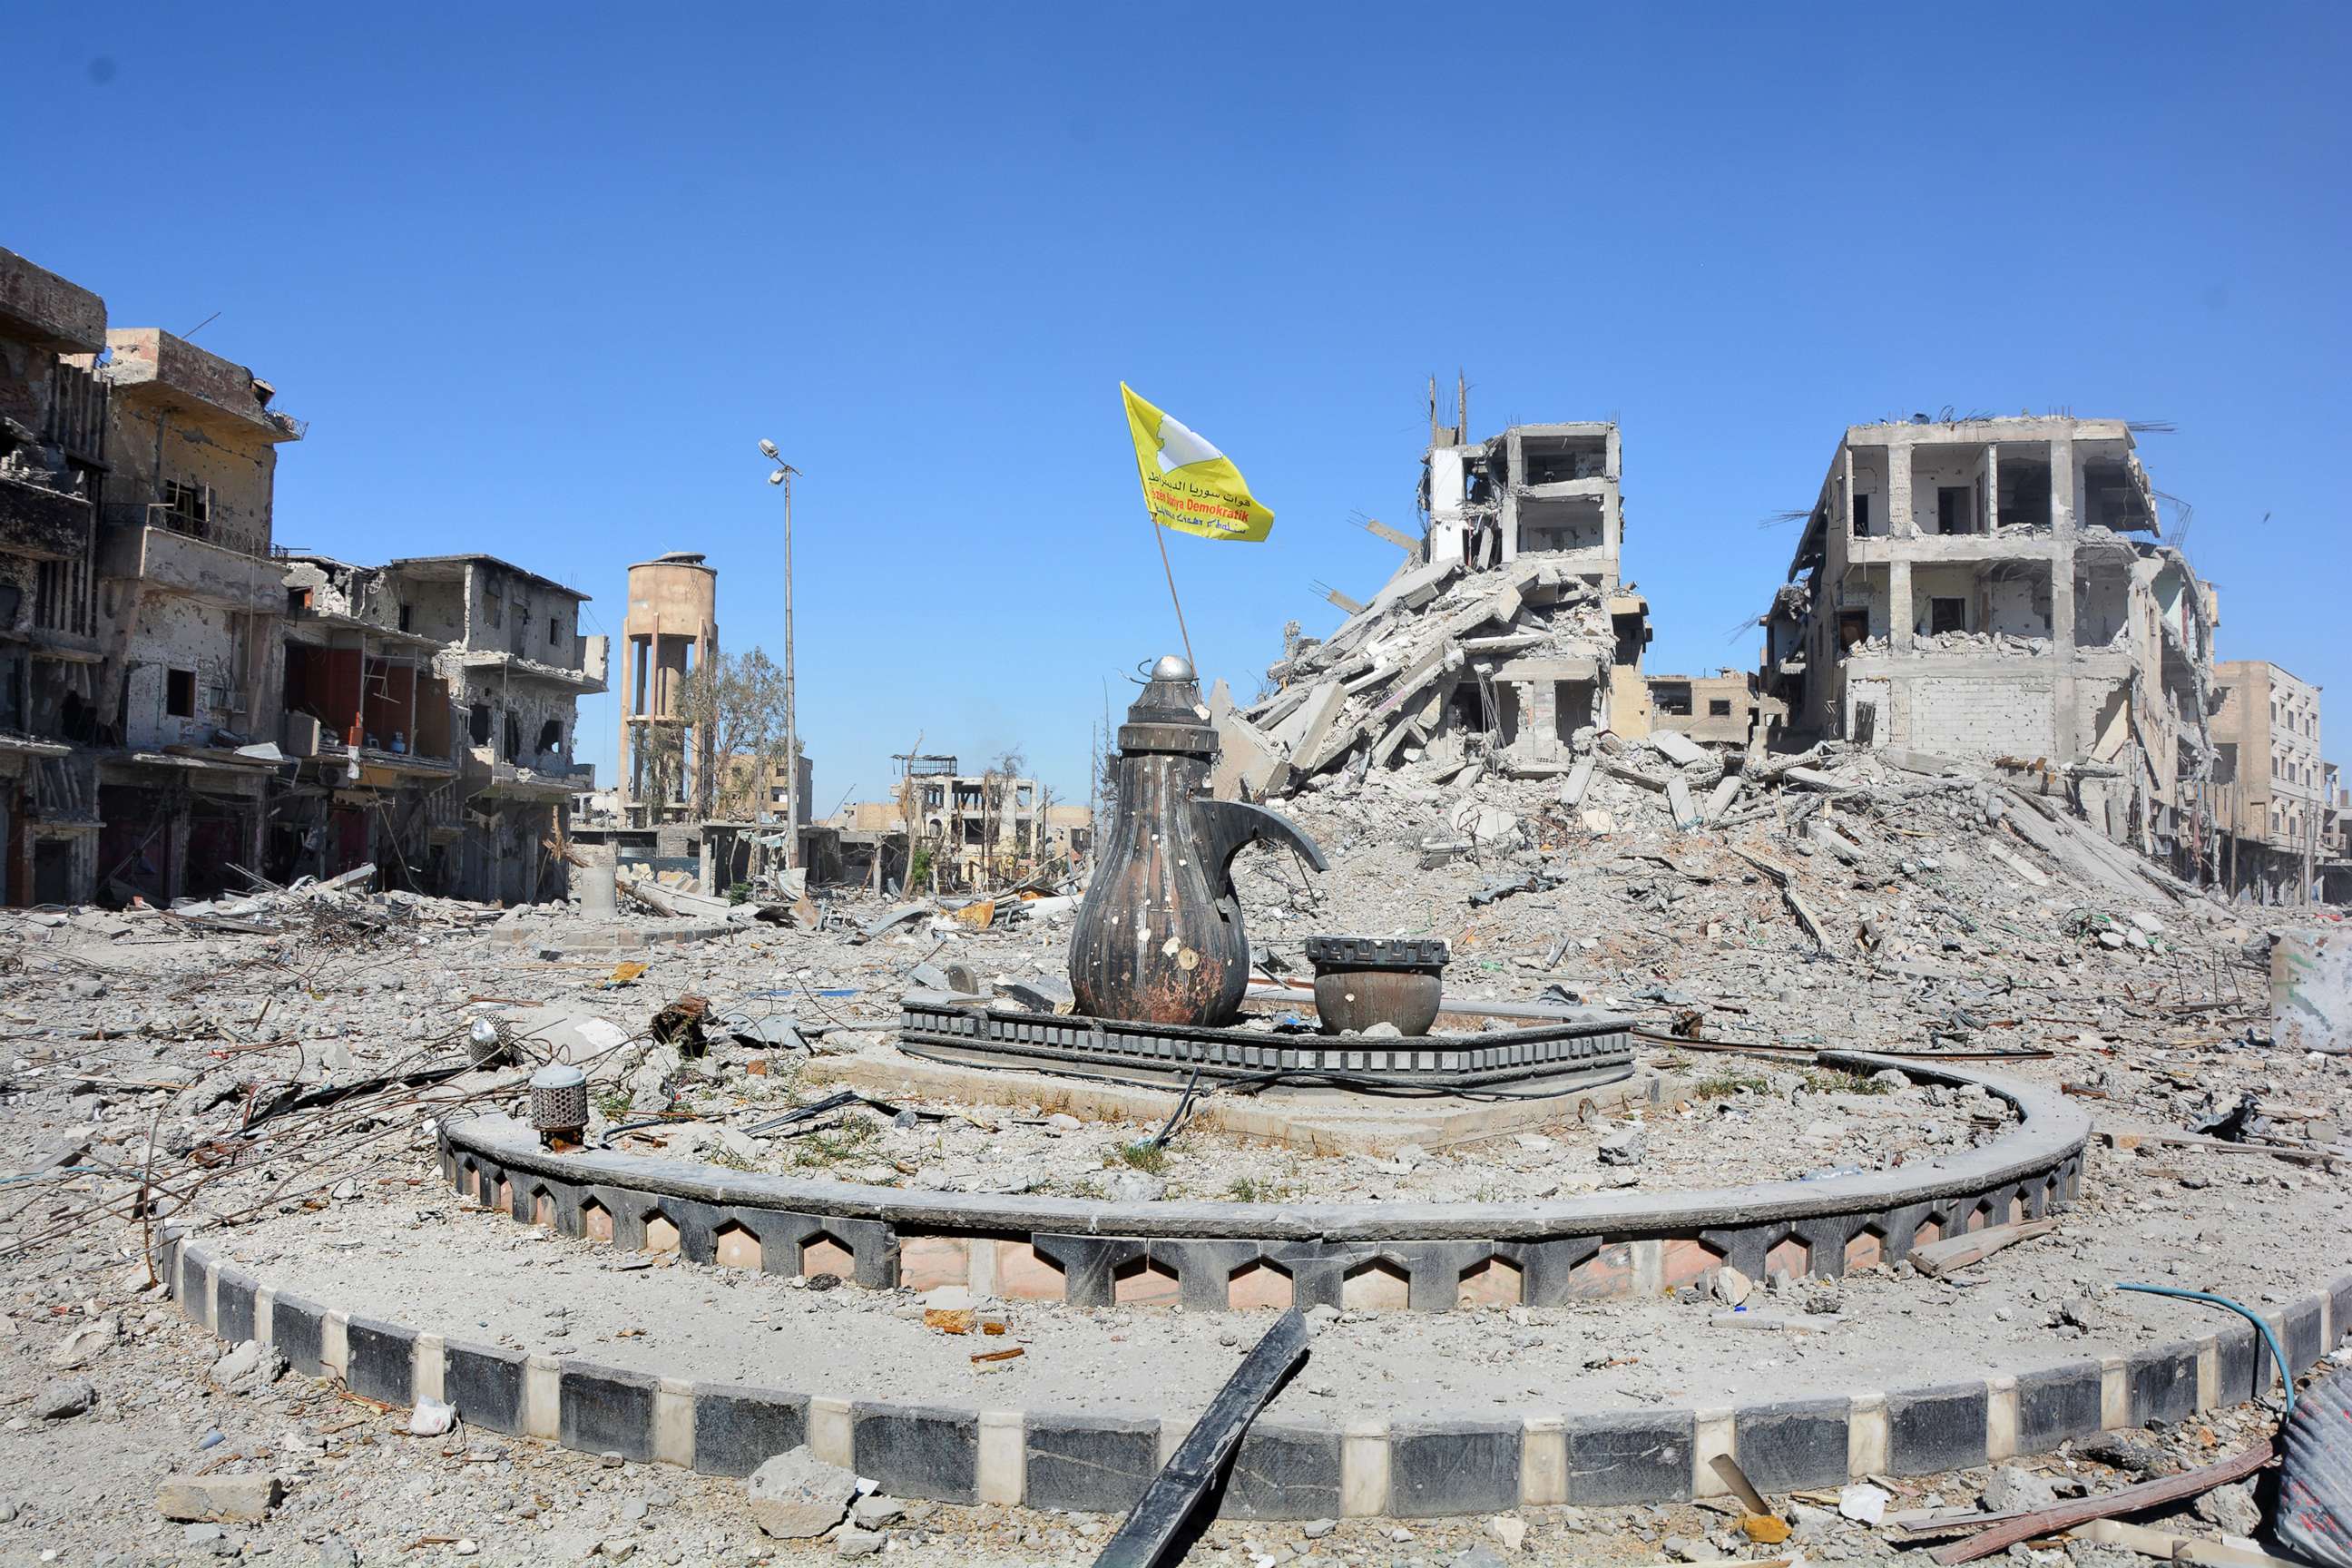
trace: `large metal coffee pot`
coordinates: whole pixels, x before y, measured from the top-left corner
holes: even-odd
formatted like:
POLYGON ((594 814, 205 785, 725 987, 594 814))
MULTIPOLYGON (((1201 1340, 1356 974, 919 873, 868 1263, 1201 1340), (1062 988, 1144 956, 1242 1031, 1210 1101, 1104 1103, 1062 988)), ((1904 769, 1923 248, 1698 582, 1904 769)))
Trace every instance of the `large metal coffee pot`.
POLYGON ((1113 816, 1098 837, 1094 873, 1075 922, 1069 973, 1079 1013, 1097 1017, 1169 1025, 1223 1026, 1237 1016, 1248 979, 1249 950, 1229 868, 1238 850, 1260 838, 1287 844, 1320 872, 1326 866, 1318 847, 1289 820, 1261 806, 1208 798, 1209 772, 1220 748, 1192 668, 1184 658, 1161 658, 1119 730, 1113 816))

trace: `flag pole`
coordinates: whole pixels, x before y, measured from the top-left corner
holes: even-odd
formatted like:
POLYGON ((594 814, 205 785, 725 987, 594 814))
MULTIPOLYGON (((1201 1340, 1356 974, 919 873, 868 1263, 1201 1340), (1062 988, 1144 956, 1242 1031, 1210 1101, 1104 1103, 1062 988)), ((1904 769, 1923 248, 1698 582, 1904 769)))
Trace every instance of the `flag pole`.
POLYGON ((1193 656, 1181 605, 1165 546, 1165 530, 1147 510, 1148 523, 1152 529, 1161 559, 1185 651, 1186 659, 1198 673, 1199 666, 1193 656))

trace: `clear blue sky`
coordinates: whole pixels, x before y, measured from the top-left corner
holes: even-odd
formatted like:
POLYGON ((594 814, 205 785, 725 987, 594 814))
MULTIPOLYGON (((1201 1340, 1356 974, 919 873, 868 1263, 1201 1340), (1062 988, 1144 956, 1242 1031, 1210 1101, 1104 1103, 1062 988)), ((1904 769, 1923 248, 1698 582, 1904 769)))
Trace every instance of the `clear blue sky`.
MULTIPOLYGON (((2271 658, 2328 689, 2329 753, 2352 761, 2346 490, 2348 12, 2343 7, 1864 8, 995 7, 296 7, 26 5, 14 11, 0 241, 106 295, 114 323, 182 330, 273 382, 310 435, 281 453, 278 539, 355 560, 478 548, 574 583, 617 631, 627 562, 699 548, 720 568, 722 642, 782 647, 780 515, 754 443, 772 435, 798 467, 798 658, 819 808, 885 788, 890 753, 914 742, 975 758, 1017 743, 1063 795, 1084 796, 1088 726, 1129 668, 1176 641, 1116 396, 1122 377, 1227 449, 1279 518, 1264 547, 1169 539, 1202 666, 1249 689, 1289 617, 1328 630, 1314 578, 1365 596, 1398 558, 1349 517, 1411 524, 1427 375, 1468 372, 1475 436, 1518 420, 1612 417, 1623 426, 1629 573, 1653 598, 1657 670, 1747 664, 1792 537, 1759 521, 1810 503, 1843 426, 1916 411, 2055 409, 2178 423, 2142 445, 2158 486, 2194 504, 2191 555, 2222 591, 2224 655, 2271 658)), ((581 749, 611 770, 612 699, 583 716, 581 749)))

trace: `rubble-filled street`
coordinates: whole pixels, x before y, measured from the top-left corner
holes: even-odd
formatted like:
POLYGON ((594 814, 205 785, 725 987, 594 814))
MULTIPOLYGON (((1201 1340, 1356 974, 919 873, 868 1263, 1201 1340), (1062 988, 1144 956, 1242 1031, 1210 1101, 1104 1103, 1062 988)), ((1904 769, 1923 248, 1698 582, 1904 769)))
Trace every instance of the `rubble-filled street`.
MULTIPOLYGON (((2035 805, 1998 782, 1824 756, 1821 786, 1779 785, 1739 826, 1677 832, 1654 790, 1604 775, 1589 795, 1609 832, 1563 818, 1556 784, 1491 779, 1458 794, 1410 772, 1293 802, 1333 864, 1313 879, 1271 850, 1252 851, 1240 879, 1268 971, 1297 971, 1296 924, 1442 935, 1455 948, 1466 998, 1564 995, 1643 1020, 1643 1065, 1666 1077, 1661 1102, 1454 1146, 1334 1157, 1189 1130, 1154 1149, 1143 1122, 1083 1121, 1043 1104, 853 1100, 797 1124, 779 1120, 829 1098, 845 1062, 882 1058, 918 966, 954 964, 999 994, 1059 972, 1067 909, 974 929, 937 907, 866 940, 884 904, 838 898, 816 931, 725 921, 701 942, 611 948, 637 917, 479 908, 349 887, 260 893, 218 910, 17 914, 7 921, 10 1212, 11 1544, 96 1563, 216 1551, 484 1553, 496 1562, 644 1552, 671 1563, 768 1551, 729 1483, 470 1430, 411 1436, 406 1415, 212 1343, 148 1282, 137 1194, 283 1289, 328 1301, 369 1295, 423 1326, 462 1323, 491 1341, 724 1377, 758 1365, 844 1396, 928 1398, 969 1382, 961 1345, 924 1327, 924 1297, 655 1260, 653 1268, 491 1214, 447 1191, 431 1152, 436 1122, 518 1103, 523 1067, 551 1052, 587 1066, 596 1109, 589 1142, 879 1186, 1168 1201, 1494 1201, 1896 1168, 1995 1138, 2014 1114, 1990 1098, 1809 1065, 1822 1045, 1982 1058, 2082 1100, 2099 1129, 2084 1199, 2058 1232, 1932 1286, 1904 1264, 1818 1280, 1696 1284, 1659 1300, 1419 1315, 1325 1310, 1309 1367, 1276 1405, 1372 1415, 1396 1404, 1466 1414, 1571 1386, 1595 1406, 1895 1382, 1931 1332, 1942 1355, 2017 1366, 2207 1330, 2196 1307, 2113 1293, 2128 1276, 2279 1302, 2352 1237, 2336 1176, 2344 1059, 2284 1051, 2269 1037, 2268 931, 2145 876, 2131 888, 2058 836, 2054 856, 2012 826, 2035 805), (154 1487, 188 1473, 278 1477, 285 1500, 255 1521, 181 1527, 155 1514, 154 1487), (703 1046, 654 1039, 656 1018, 694 996, 703 1046), (521 1056, 470 1068, 477 1019, 521 1056), (1475 801, 1487 832, 1463 848, 1448 835, 1461 801, 1475 801)), ((1199 1404, 1254 1335, 1246 1319, 1013 1301, 1003 1317, 1023 1358, 957 1397, 1130 1410, 1199 1404)), ((1449 1562, 1498 1532, 1467 1522, 1218 1525, 1208 1548, 1334 1563, 1449 1562)), ((1726 1526, 1690 1509, 1535 1509, 1503 1522, 1533 1560, 1643 1560, 1726 1526)), ((1101 1531, 1098 1520, 910 1502, 877 1534, 983 1561, 1054 1561, 1101 1531)), ((1824 1557, 1890 1551, 1905 1538, 1797 1502, 1798 1528, 1824 1557)), ((2108 1454, 2158 1471, 2227 1447, 2231 1426, 2188 1425, 2108 1454)), ((1981 1478, 1905 1483, 1903 1507, 1969 1504, 1981 1478)), ((2106 1473, 2088 1456, 2032 1466, 2059 1486, 2106 1473)), ((1252 1014, 1269 1027, 1293 1005, 1269 996, 1252 1014)))
POLYGON ((19 0, 0 119, 16 174, 0 241, 0 1566, 910 1563, 976 1568, 2352 1567, 2352 781, 2328 753, 2325 692, 2352 689, 2332 594, 2352 579, 2340 495, 2352 10, 1947 13, 1767 8, 852 7, 263 12, 19 0))

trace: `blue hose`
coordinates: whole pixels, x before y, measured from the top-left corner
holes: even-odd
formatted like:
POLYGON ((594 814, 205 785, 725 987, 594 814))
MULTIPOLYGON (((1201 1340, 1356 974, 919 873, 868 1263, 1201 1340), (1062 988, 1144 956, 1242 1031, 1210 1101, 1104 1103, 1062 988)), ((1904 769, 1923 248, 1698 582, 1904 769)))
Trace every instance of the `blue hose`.
POLYGON ((2152 1284, 2117 1282, 2116 1289, 2200 1301, 2233 1310, 2252 1322, 2267 1344, 2280 1375, 2284 1394, 2284 1415, 2291 1418, 2296 1404, 2293 1370, 2284 1357, 2281 1344, 2270 1324, 2248 1308, 2231 1299, 2215 1294, 2152 1284))

